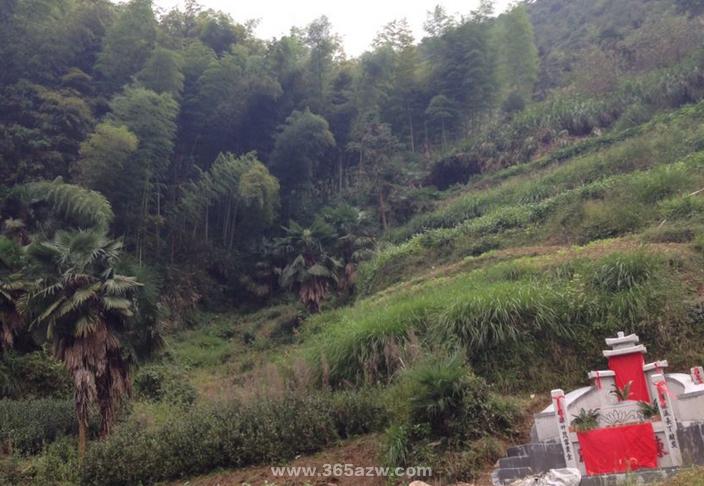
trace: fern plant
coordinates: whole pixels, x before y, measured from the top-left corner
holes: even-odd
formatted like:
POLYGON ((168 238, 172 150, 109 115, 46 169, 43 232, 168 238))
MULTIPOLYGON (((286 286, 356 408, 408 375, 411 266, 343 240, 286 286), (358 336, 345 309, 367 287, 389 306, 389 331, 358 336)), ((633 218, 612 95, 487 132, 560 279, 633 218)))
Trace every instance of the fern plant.
POLYGON ((580 432, 584 432, 600 427, 598 422, 600 415, 599 409, 583 409, 583 407, 577 415, 573 415, 574 419, 571 424, 575 431, 580 432))
POLYGON ((655 400, 651 403, 644 401, 640 401, 639 404, 640 412, 644 419, 648 420, 660 414, 659 409, 656 401, 655 400))
POLYGON ((618 387, 615 383, 613 386, 614 388, 611 392, 611 394, 615 395, 619 402, 629 400, 631 396, 632 381, 627 382, 622 388, 618 387))

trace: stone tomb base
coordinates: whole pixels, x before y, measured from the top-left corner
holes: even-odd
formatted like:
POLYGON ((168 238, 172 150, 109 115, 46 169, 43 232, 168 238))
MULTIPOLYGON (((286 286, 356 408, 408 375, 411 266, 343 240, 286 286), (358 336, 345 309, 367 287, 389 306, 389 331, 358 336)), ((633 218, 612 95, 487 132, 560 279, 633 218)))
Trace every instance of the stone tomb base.
MULTIPOLYGON (((509 448, 507 452, 507 456, 499 460, 492 475, 492 483, 496 486, 505 486, 518 479, 547 472, 551 469, 566 468, 561 446, 558 442, 536 442, 509 448)), ((676 474, 679 468, 662 468, 660 469, 641 470, 628 474, 612 474, 593 476, 584 476, 581 482, 581 486, 616 486, 632 481, 627 484, 646 484, 661 481, 676 474)), ((704 465, 704 424, 696 424, 688 425, 682 424, 677 432, 684 463, 688 465, 704 465)))

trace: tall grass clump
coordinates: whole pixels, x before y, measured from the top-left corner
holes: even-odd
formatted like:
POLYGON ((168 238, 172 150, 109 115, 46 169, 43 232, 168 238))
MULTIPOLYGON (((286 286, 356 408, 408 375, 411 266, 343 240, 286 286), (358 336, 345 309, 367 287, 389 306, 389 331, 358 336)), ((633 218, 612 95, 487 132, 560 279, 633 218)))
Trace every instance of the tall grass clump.
POLYGON ((513 386, 528 377, 532 371, 519 362, 529 360, 538 367, 546 363, 558 364, 563 357, 542 352, 552 346, 556 349, 570 349, 575 356, 590 356, 602 337, 620 330, 637 331, 656 340, 666 339, 667 327, 662 324, 665 317, 677 322, 683 299, 677 297, 678 287, 670 274, 677 269, 671 259, 638 250, 611 254, 596 258, 580 258, 557 263, 546 257, 508 262, 439 280, 430 280, 360 301, 354 306, 337 312, 327 325, 316 326, 316 332, 306 336, 305 347, 309 362, 318 368, 320 379, 334 387, 352 384, 387 382, 421 356, 441 345, 462 351, 480 374, 495 378, 492 369, 516 368, 507 383, 513 386))
POLYGON ((592 286, 599 290, 612 293, 629 290, 645 284, 651 280, 659 265, 660 261, 657 257, 641 251, 629 254, 617 253, 604 257, 599 263, 594 265, 591 271, 590 280, 592 286))
POLYGON ((507 342, 517 342, 528 334, 546 333, 558 338, 570 336, 571 331, 565 319, 568 302, 565 294, 557 291, 551 286, 539 281, 525 281, 517 283, 507 282, 478 289, 466 298, 451 305, 437 317, 436 332, 445 339, 454 339, 471 352, 489 349, 507 342))
POLYGON ((309 360, 321 367, 321 379, 334 385, 349 382, 370 384, 393 374, 401 365, 402 356, 415 341, 414 330, 424 329, 432 316, 443 302, 435 299, 436 293, 397 299, 387 305, 359 305, 352 316, 347 315, 335 325, 327 327, 320 335, 314 337, 308 351, 309 360))
MULTIPOLYGON (((459 354, 449 355, 440 354, 427 356, 399 375, 390 393, 392 422, 383 439, 384 461, 391 466, 406 466, 410 464, 432 465, 436 475, 445 475, 447 467, 438 468, 444 455, 449 452, 471 449, 476 442, 490 436, 494 438, 510 437, 517 431, 521 413, 516 403, 496 395, 483 379, 474 375, 459 354)), ((460 479, 467 479, 486 465, 483 461, 476 460, 460 479)))

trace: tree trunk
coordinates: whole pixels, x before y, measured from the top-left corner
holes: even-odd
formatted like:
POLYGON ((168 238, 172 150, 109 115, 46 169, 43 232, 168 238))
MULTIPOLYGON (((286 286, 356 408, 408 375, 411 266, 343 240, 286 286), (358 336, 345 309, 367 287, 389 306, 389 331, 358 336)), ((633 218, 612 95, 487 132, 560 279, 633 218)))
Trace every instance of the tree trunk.
POLYGON ((409 108, 408 113, 409 125, 411 152, 415 153, 415 146, 414 129, 412 113, 411 112, 409 108))
POLYGON ((230 228, 230 234, 229 241, 227 246, 228 250, 232 250, 234 243, 236 231, 237 226, 236 226, 240 200, 237 199, 234 206, 231 217, 230 228))
POLYGON ((425 145, 424 150, 426 159, 430 159, 430 146, 428 128, 428 124, 427 120, 425 121, 424 122, 424 140, 425 138, 424 145, 425 145))
POLYGON ((209 237, 209 208, 210 207, 206 206, 205 211, 205 220, 204 235, 204 239, 207 244, 209 237))
POLYGON ((442 132, 442 137, 443 151, 444 153, 447 149, 446 129, 445 128, 445 122, 444 118, 441 122, 442 132))
POLYGON ((223 219, 223 232, 222 237, 223 247, 226 247, 228 241, 230 217, 232 209, 232 196, 230 195, 228 199, 227 207, 225 215, 223 219))
POLYGON ((83 417, 82 418, 79 413, 78 421, 79 435, 79 441, 78 448, 79 456, 81 463, 85 455, 87 443, 87 428, 88 430, 87 418, 83 417))
POLYGON ((338 193, 341 193, 343 189, 343 171, 342 154, 338 154, 338 193))
POLYGON ((378 197, 379 203, 380 220, 382 224, 383 232, 386 233, 388 226, 386 215, 386 211, 384 197, 384 191, 383 187, 379 189, 378 197))

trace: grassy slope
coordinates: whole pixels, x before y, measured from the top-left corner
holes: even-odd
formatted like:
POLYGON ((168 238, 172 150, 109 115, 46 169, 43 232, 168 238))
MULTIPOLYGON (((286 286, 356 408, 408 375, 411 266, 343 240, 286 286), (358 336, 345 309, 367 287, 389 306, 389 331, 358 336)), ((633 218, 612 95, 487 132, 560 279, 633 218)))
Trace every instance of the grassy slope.
POLYGON ((618 330, 636 331, 678 365, 703 357, 692 350, 681 349, 670 337, 682 338, 697 330, 689 318, 699 299, 702 259, 695 248, 704 222, 704 201, 702 194, 689 195, 704 186, 704 153, 700 152, 704 103, 660 116, 638 129, 583 142, 572 158, 557 154, 472 181, 465 192, 451 199, 433 213, 421 215, 391 236, 392 241, 362 269, 360 287, 366 296, 351 307, 322 314, 306 323, 304 353, 326 379, 335 382, 385 380, 416 354, 453 342, 467 351, 469 360, 483 375, 509 390, 524 389, 527 382, 536 390, 554 385, 549 372, 562 362, 563 386, 582 381, 585 364, 596 364, 603 337, 618 330), (621 259, 650 273, 647 281, 630 289, 600 288, 600 267, 621 265, 621 259), (496 356, 499 344, 509 344, 509 356, 496 356), (584 309, 575 310, 579 297, 584 299, 584 309))
POLYGON ((436 352, 451 343, 464 351, 475 370, 504 392, 541 394, 556 384, 568 388, 584 381, 585 368, 600 365, 599 353, 605 336, 621 330, 640 332, 655 357, 667 357, 676 369, 704 360, 704 353, 699 347, 684 347, 685 338, 703 340, 698 309, 704 281, 701 230, 704 220, 702 195, 688 195, 704 186, 704 156, 700 154, 704 105, 696 105, 662 116, 637 129, 590 140, 525 165, 490 174, 472 182, 465 191, 450 198, 433 213, 423 215, 392 235, 392 241, 363 271, 362 289, 367 294, 350 307, 325 312, 304 323, 302 335, 264 344, 282 328, 296 310, 286 307, 263 312, 245 320, 214 316, 206 327, 174 337, 170 346, 173 362, 186 363, 188 374, 204 398, 231 397, 258 384, 263 395, 292 386, 376 382, 389 383, 395 373, 423 355, 436 352), (496 353, 499 344, 508 346, 509 353, 496 353))

